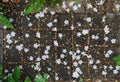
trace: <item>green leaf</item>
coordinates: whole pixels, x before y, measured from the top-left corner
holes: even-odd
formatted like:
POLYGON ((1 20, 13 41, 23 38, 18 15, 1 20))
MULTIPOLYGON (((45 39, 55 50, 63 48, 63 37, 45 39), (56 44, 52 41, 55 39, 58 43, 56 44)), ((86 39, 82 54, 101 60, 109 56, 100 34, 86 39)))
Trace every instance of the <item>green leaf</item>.
POLYGON ((0 11, 1 10, 4 8, 0 7, 0 11))
POLYGON ((83 80, 80 76, 79 82, 83 82, 83 80))
POLYGON ((7 79, 7 82, 16 82, 13 77, 12 75, 9 75, 7 79))
POLYGON ((55 3, 55 1, 53 0, 49 0, 48 5, 48 6, 53 7, 55 3))
POLYGON ((49 75, 45 73, 43 76, 46 80, 47 79, 49 75))
POLYGON ((116 56, 112 58, 114 59, 112 60, 116 61, 120 61, 120 56, 116 56))
POLYGON ((28 76, 26 77, 24 82, 31 82, 30 78, 28 76))
POLYGON ((45 82, 45 81, 42 76, 41 74, 37 74, 35 77, 34 81, 37 82, 45 82))
POLYGON ((120 66, 120 61, 117 61, 117 65, 120 66))
POLYGON ((80 0, 77 0, 77 3, 80 3, 80 0))
POLYGON ((0 65, 0 79, 3 79, 3 67, 4 66, 0 65))
POLYGON ((20 78, 21 72, 20 68, 17 66, 15 66, 13 74, 13 78, 14 78, 16 82, 20 82, 20 78))
POLYGON ((46 0, 33 0, 33 1, 29 3, 25 9, 24 8, 23 14, 36 13, 40 11, 44 6, 44 4, 46 0))
POLYGON ((60 0, 55 0, 55 3, 59 4, 61 6, 62 5, 62 1, 60 0))
POLYGON ((14 28, 14 27, 5 16, 2 16, 4 15, 0 13, 0 24, 7 26, 9 28, 14 28))

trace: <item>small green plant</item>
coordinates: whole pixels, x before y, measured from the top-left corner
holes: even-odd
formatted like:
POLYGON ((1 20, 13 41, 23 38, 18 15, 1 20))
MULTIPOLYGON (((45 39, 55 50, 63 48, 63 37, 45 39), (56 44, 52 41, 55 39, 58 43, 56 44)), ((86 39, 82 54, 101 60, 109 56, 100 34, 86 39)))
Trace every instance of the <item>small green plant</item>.
POLYGON ((3 68, 1 64, 0 67, 0 80, 3 80, 3 68))
POLYGON ((113 57, 113 60, 116 61, 118 66, 120 66, 120 55, 113 57))
POLYGON ((31 82, 30 78, 29 77, 28 75, 27 77, 26 77, 24 82, 31 82))
MULTIPOLYGON (((9 28, 14 28, 14 27, 4 15, 0 12, 0 19, 0 24, 7 26, 9 28)), ((0 11, 2 10, 2 7, 0 7, 0 11)))
MULTIPOLYGON (((3 68, 1 64, 0 66, 0 80, 2 80, 4 82, 21 82, 20 79, 21 74, 21 70, 20 70, 19 66, 15 66, 14 71, 13 69, 13 73, 8 75, 6 79, 3 74, 3 68)), ((49 75, 45 73, 44 75, 43 73, 43 77, 41 74, 37 74, 34 79, 34 82, 47 82, 48 77, 49 75)), ((25 82, 31 82, 31 80, 29 76, 27 76, 24 81, 25 82)))
POLYGON ((80 77, 79 82, 83 82, 83 78, 80 77))
POLYGON ((62 1, 61 3, 61 0, 34 0, 30 2, 25 9, 24 8, 23 14, 36 13, 40 11, 40 10, 46 6, 52 7, 57 4, 61 5, 62 1))
POLYGON ((48 77, 48 74, 44 74, 43 77, 41 74, 37 74, 35 77, 34 81, 37 82, 49 82, 47 81, 48 77))

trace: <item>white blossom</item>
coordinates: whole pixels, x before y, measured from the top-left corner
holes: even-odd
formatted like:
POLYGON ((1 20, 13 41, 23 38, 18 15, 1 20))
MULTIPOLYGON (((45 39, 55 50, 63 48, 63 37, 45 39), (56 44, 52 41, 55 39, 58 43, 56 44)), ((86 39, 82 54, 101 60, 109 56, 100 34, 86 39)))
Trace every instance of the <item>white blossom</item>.
POLYGON ((55 12, 54 11, 50 11, 51 15, 55 15, 55 12))
POLYGON ((82 62, 84 61, 80 60, 78 62, 80 65, 84 63, 82 62))
POLYGON ((58 36, 61 40, 63 38, 63 34, 61 33, 59 33, 58 36))
POLYGON ((60 55, 61 58, 65 58, 65 55, 63 54, 60 55))
POLYGON ((8 45, 9 44, 13 43, 13 42, 9 37, 7 40, 8 45))
POLYGON ((39 46, 39 44, 38 43, 34 43, 33 45, 36 50, 39 46))
POLYGON ((56 61, 57 64, 60 64, 61 62, 60 58, 59 60, 58 58, 56 61))
POLYGON ((41 13, 38 13, 34 16, 37 18, 39 18, 40 16, 40 18, 44 17, 44 12, 39 12, 41 13))
POLYGON ((54 46, 58 46, 58 41, 56 39, 54 42, 54 46))
POLYGON ((80 74, 79 76, 78 72, 74 71, 76 72, 73 72, 72 77, 75 78, 79 78, 80 74))
POLYGON ((111 42, 113 44, 117 43, 116 42, 116 39, 112 39, 111 42))
POLYGON ((88 17, 85 19, 88 23, 91 22, 92 18, 91 20, 91 17, 88 17))
POLYGON ((9 18, 9 21, 12 22, 15 20, 13 18, 9 18))
POLYGON ((52 21, 51 23, 50 21, 47 25, 48 27, 52 27, 53 25, 52 21))
POLYGON ((94 13, 95 12, 98 12, 97 8, 93 8, 94 13))
POLYGON ((29 59, 31 61, 33 61, 33 56, 30 56, 29 59))
POLYGON ((107 74, 107 72, 106 71, 102 71, 102 75, 106 76, 107 74))
POLYGON ((104 40, 107 41, 108 41, 108 37, 104 37, 104 40))
POLYGON ((45 50, 44 53, 45 54, 47 55, 49 52, 48 50, 45 50))
POLYGON ((17 34, 13 31, 10 33, 12 37, 13 37, 17 34))
POLYGON ((30 27, 34 24, 31 23, 29 23, 28 26, 30 27))
POLYGON ((100 0, 95 2, 97 3, 95 4, 99 5, 103 5, 105 1, 106 0, 100 0))
POLYGON ((78 48, 76 51, 77 55, 78 54, 81 52, 78 48))
POLYGON ((40 61, 41 60, 40 57, 37 57, 36 61, 40 61))
POLYGON ((67 21, 66 19, 64 22, 65 25, 68 25, 69 23, 68 19, 67 21))
POLYGON ((25 34, 25 37, 28 38, 29 36, 29 34, 25 34))
POLYGON ((113 69, 113 66, 109 65, 111 66, 107 67, 111 70, 113 69))
POLYGON ((46 50, 50 50, 50 46, 46 46, 46 50))
POLYGON ((36 32, 36 37, 39 38, 40 38, 40 32, 36 32))
POLYGON ((97 66, 95 65, 94 64, 93 69, 97 69, 97 66))
POLYGON ((89 64, 93 64, 93 60, 91 58, 89 61, 89 64))
POLYGON ((116 4, 116 10, 119 11, 120 9, 120 4, 116 4))
POLYGON ((85 30, 84 31, 83 29, 82 34, 85 35, 89 33, 89 30, 87 29, 85 30))
POLYGON ((72 7, 74 5, 75 1, 71 1, 69 4, 69 7, 72 7))
POLYGON ((19 51, 21 51, 23 48, 23 44, 19 44, 21 45, 16 45, 16 49, 19 51))
POLYGON ((8 39, 10 39, 12 36, 9 34, 7 34, 6 37, 8 39))
POLYGON ((114 75, 115 74, 118 74, 118 70, 113 70, 114 75))
POLYGON ((93 8, 92 4, 90 3, 87 4, 87 9, 93 8))
POLYGON ((62 8, 66 9, 66 7, 67 7, 65 2, 62 2, 62 8))
POLYGON ((105 34, 111 33, 110 32, 110 28, 109 30, 108 25, 106 25, 104 29, 105 34))
POLYGON ((72 64, 76 67, 79 65, 77 64, 79 63, 75 62, 72 64))
POLYGON ((68 51, 65 49, 64 48, 62 52, 65 53, 68 51))
POLYGON ((80 37, 82 35, 81 32, 77 32, 77 36, 80 37))
POLYGON ((78 10, 78 6, 76 5, 74 5, 73 8, 74 11, 78 10))
POLYGON ((26 53, 30 51, 29 50, 28 48, 24 48, 24 52, 26 53))

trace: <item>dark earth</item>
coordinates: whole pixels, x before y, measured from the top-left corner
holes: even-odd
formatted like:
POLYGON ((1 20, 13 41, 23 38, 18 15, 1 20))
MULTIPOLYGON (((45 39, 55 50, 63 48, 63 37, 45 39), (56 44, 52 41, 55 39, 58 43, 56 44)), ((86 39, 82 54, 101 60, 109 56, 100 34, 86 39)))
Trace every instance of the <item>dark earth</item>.
POLYGON ((86 2, 82 0, 83 10, 81 10, 77 12, 73 12, 73 11, 69 13, 62 11, 64 12, 59 12, 52 16, 49 12, 45 14, 45 17, 37 19, 35 18, 35 14, 30 14, 26 16, 21 16, 20 13, 24 8, 26 4, 24 0, 12 0, 15 2, 9 2, 9 4, 7 4, 0 2, 0 3, 4 8, 3 12, 4 12, 8 19, 10 17, 14 19, 13 24, 15 27, 15 29, 2 29, 2 26, 0 26, 0 63, 2 63, 5 69, 9 70, 9 72, 4 74, 6 75, 11 72, 15 65, 22 65, 23 70, 22 68, 21 82, 23 82, 24 79, 26 75, 28 75, 33 79, 37 73, 42 73, 40 74, 46 73, 50 74, 51 78, 50 77, 49 82, 73 82, 74 79, 78 82, 79 82, 79 79, 76 79, 72 77, 72 73, 73 73, 76 67, 72 63, 79 60, 73 60, 71 55, 67 54, 69 53, 63 53, 65 54, 65 58, 61 59, 62 63, 58 64, 55 63, 56 59, 60 58, 60 54, 62 54, 62 50, 66 48, 67 52, 71 51, 75 51, 79 48, 81 52, 82 50, 83 52, 84 46, 88 45, 89 47, 88 51, 85 53, 91 54, 94 62, 98 59, 102 62, 101 63, 96 65, 101 68, 94 70, 92 69, 92 65, 88 63, 89 59, 84 56, 81 56, 81 60, 83 61, 83 65, 78 65, 81 69, 83 71, 83 75, 80 76, 83 78, 84 82, 120 82, 120 71, 118 75, 113 75, 112 71, 109 71, 106 77, 101 75, 102 70, 104 65, 112 65, 115 69, 116 63, 111 59, 115 56, 120 52, 119 45, 120 37, 119 39, 120 33, 120 13, 117 12, 114 7, 115 4, 120 3, 120 0, 104 0, 106 1, 104 5, 103 6, 99 6, 95 4, 95 1, 100 1, 98 0, 89 0, 86 2), (45 49, 47 45, 51 46, 51 48, 49 54, 48 53, 49 57, 47 60, 41 60, 40 62, 41 70, 37 70, 37 71, 32 68, 31 69, 31 65, 34 65, 40 61, 35 61, 37 57, 42 57, 43 54, 45 49), (6 45, 8 45, 7 41, 6 43, 6 35, 12 32, 13 30, 16 34, 17 35, 11 39, 14 40, 18 40, 18 43, 14 44, 14 43, 9 44, 10 48, 6 48, 6 45), (26 53, 22 50, 23 51, 19 51, 14 47, 19 44, 22 43, 24 46, 29 48, 31 50, 27 53, 26 53), (81 35, 80 39, 76 36, 77 32, 82 32, 83 29, 90 29, 89 34, 87 35, 81 35), (92 3, 92 5, 98 9, 99 13, 98 12, 94 12, 90 9, 86 9, 86 4, 88 3, 92 3), (117 38, 117 43, 113 44, 111 44, 110 39, 106 43, 103 38, 106 36, 110 37, 109 38, 109 39, 114 38, 117 38), (108 58, 105 58, 105 53, 110 49, 114 51, 113 55, 108 58), (104 32, 104 28, 107 23, 109 27, 111 32, 111 33, 106 35, 104 32), (53 25, 50 29, 47 25, 47 24, 55 19, 56 19, 59 21, 57 23, 53 23, 53 25), (92 25, 88 25, 90 24, 84 20, 85 17, 92 17, 92 25), (96 34, 99 33, 99 39, 95 40, 91 39, 92 34, 96 34), (40 47, 36 49, 34 49, 33 44, 35 43, 39 43, 40 47), (40 32, 41 36, 41 38, 36 38, 35 34, 36 32, 40 32), (54 46, 54 40, 58 40, 59 46, 54 46), (64 25, 64 20, 67 20, 65 19, 69 20, 69 24, 65 26, 64 25), (106 15, 106 22, 102 23, 102 17, 106 15), (58 36, 59 32, 63 34, 63 39, 60 39, 58 36), (30 38, 25 38, 25 37, 26 32, 30 34, 30 38), (56 73, 58 74, 59 80, 60 81, 55 80, 56 73), (32 22, 33 26, 29 27, 28 28, 28 23, 32 22), (77 26, 77 22, 81 22, 81 26, 79 27, 77 26), (57 27, 57 31, 52 31, 53 27, 57 27), (33 57, 33 61, 30 61, 29 58, 31 56, 33 57), (72 25, 76 28, 72 30, 71 31, 71 26, 72 25), (68 64, 66 65, 63 64, 64 61, 67 61, 68 64), (29 19, 31 20, 27 20, 27 17, 31 18, 29 19), (51 68, 50 72, 47 68, 51 68))

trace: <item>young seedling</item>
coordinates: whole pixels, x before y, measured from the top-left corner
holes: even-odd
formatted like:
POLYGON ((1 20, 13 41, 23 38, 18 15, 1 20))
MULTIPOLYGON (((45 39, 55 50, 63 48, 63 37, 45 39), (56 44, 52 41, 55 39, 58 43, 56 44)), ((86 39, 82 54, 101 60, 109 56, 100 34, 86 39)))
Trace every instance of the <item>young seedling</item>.
POLYGON ((83 82, 83 80, 80 76, 79 82, 83 82))
MULTIPOLYGON (((15 28, 14 27, 4 15, 0 12, 0 19, 0 24, 7 26, 7 27, 13 29, 11 28, 15 28)), ((2 10, 2 7, 0 7, 0 11, 2 10)))
POLYGON ((1 64, 0 67, 0 80, 3 80, 3 68, 1 64))
POLYGON ((120 66, 120 55, 113 57, 113 60, 116 61, 118 66, 120 66))
POLYGON ((41 8, 44 8, 46 6, 52 7, 56 4, 60 4, 59 5, 62 3, 61 0, 33 0, 33 1, 29 3, 25 9, 24 8, 23 14, 27 14, 41 12, 39 11, 43 9, 41 8))
POLYGON ((49 75, 48 74, 44 74, 43 77, 41 74, 37 74, 35 77, 34 81, 37 82, 49 82, 47 80, 49 75))

